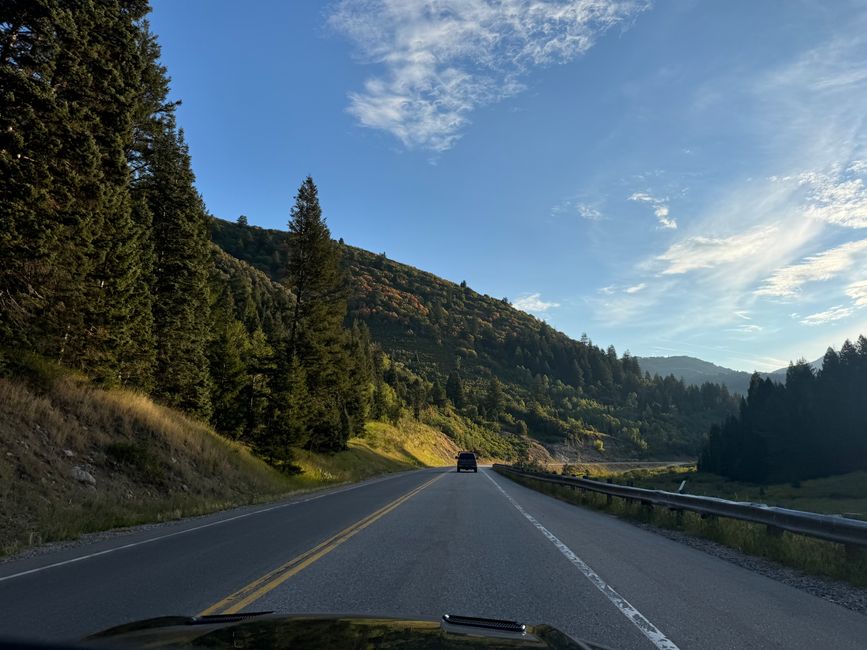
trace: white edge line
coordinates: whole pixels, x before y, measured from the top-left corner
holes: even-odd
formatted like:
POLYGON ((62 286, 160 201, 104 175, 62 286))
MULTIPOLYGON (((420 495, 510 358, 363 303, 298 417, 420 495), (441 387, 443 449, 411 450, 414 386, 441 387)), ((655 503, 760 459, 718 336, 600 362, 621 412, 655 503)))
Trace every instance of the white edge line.
POLYGON ((679 650, 678 646, 669 639, 633 606, 598 575, 566 545, 540 523, 512 498, 486 471, 485 475, 516 509, 553 544, 593 585, 597 587, 620 612, 631 622, 660 650, 679 650))
POLYGON ((0 583, 12 579, 85 560, 122 550, 177 536, 259 514, 291 506, 305 503, 360 488, 404 475, 403 473, 398 473, 343 487, 302 499, 279 504, 242 514, 163 535, 111 548, 101 551, 38 567, 28 570, 5 576, 0 577, 0 583))

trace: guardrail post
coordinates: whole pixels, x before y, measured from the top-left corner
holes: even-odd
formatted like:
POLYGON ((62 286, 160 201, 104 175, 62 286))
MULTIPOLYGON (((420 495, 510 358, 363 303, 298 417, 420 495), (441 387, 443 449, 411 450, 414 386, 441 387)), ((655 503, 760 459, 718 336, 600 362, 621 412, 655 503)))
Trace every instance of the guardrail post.
POLYGON ((768 524, 766 527, 766 532, 770 537, 779 539, 783 537, 784 530, 774 525, 768 524))
POLYGON ((670 508, 670 511, 675 514, 676 522, 677 526, 682 526, 683 522, 684 515, 684 511, 682 509, 670 508))
MULTIPOLYGON (((607 494, 606 497, 606 502, 609 506, 612 502, 613 498, 611 494, 607 494)), ((605 480, 607 484, 613 484, 613 479, 609 478, 605 480)))

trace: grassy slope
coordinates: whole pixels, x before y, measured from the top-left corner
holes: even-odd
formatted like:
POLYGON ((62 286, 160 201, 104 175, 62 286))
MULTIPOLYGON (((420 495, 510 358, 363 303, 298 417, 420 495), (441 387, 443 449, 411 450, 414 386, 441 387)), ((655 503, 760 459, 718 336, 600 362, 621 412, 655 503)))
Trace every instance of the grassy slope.
POLYGON ((30 359, 30 367, 11 378, 0 378, 0 522, 0 554, 12 552, 30 544, 75 537, 81 533, 199 514, 237 505, 262 501, 295 491, 428 465, 451 463, 456 447, 444 434, 419 423, 401 423, 400 428, 372 422, 365 438, 352 440, 348 451, 328 456, 299 451, 299 463, 304 471, 295 477, 282 475, 251 454, 245 447, 215 434, 210 427, 130 391, 100 389, 52 364, 30 359), (72 478, 72 472, 78 466, 96 478, 95 487, 72 478))

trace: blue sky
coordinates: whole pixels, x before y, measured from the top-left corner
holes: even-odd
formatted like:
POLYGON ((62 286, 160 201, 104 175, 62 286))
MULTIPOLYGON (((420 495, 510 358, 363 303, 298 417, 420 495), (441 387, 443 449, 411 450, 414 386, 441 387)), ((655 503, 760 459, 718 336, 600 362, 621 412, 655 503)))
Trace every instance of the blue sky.
POLYGON ((863 2, 739 1, 730 2, 575 0, 345 0, 328 3, 263 1, 243 5, 227 0, 153 0, 152 28, 158 35, 191 151, 199 188, 211 213, 230 220, 244 213, 252 224, 285 229, 293 194, 305 175, 314 176, 333 236, 499 297, 504 297, 576 338, 586 331, 595 343, 642 356, 688 354, 738 369, 775 369, 798 357, 812 358, 867 329, 867 11, 863 2))

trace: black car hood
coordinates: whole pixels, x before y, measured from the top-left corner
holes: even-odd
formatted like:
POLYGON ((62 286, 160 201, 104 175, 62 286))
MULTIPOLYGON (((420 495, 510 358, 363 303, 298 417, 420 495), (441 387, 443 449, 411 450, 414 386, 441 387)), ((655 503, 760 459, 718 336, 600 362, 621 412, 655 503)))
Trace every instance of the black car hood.
POLYGON ((496 649, 530 648, 571 650, 604 647, 574 640, 553 627, 545 625, 527 626, 522 632, 515 623, 485 619, 462 619, 470 622, 457 624, 447 616, 440 620, 416 620, 351 616, 282 616, 252 613, 241 615, 193 617, 165 617, 145 620, 109 629, 89 637, 82 642, 88 647, 117 648, 168 648, 173 647, 281 649, 357 648, 422 649, 458 648, 468 650, 473 648, 496 649))

